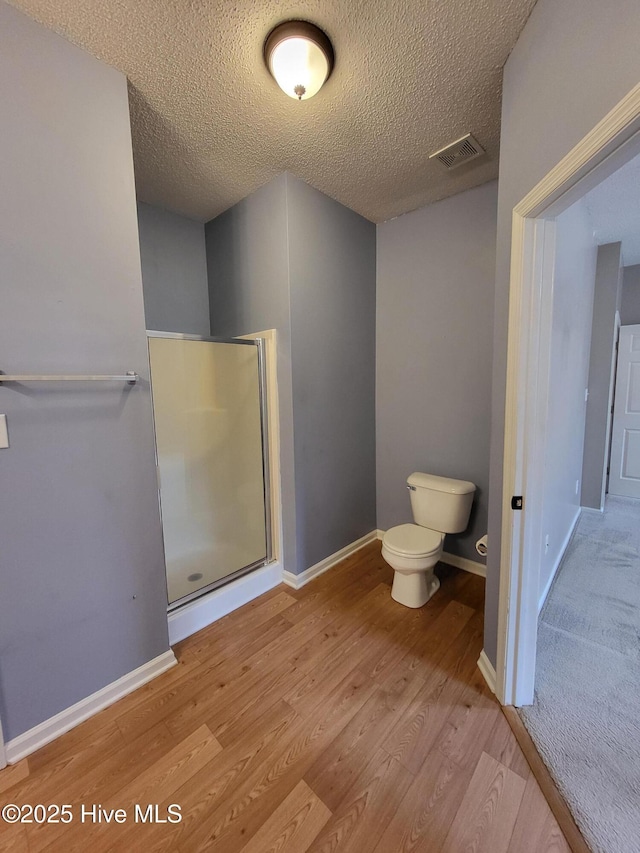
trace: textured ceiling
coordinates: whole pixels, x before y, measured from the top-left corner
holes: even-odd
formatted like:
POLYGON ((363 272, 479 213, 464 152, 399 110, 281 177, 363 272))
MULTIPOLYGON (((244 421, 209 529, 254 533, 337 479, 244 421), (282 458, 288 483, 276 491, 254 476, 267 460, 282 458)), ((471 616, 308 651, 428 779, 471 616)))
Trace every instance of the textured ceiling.
POLYGON ((371 220, 382 221, 495 178, 498 170, 501 70, 536 0, 284 0, 12 0, 13 5, 125 73, 129 79, 136 180, 140 199, 205 221, 212 218, 286 169, 371 220), (316 98, 298 103, 280 92, 261 60, 265 36, 278 21, 295 18, 310 19, 325 30, 335 44, 336 70, 316 98), (449 173, 427 155, 471 130, 488 154, 449 173))
POLYGON ((630 161, 589 192, 585 198, 595 232, 598 244, 621 241, 624 265, 640 264, 640 154, 630 161))

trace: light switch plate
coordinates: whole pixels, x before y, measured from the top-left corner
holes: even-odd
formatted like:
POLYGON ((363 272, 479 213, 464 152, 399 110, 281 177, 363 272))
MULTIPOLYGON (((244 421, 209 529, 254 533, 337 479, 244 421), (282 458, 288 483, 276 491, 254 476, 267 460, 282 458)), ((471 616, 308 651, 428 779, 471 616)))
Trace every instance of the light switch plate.
POLYGON ((5 414, 0 414, 0 448, 9 448, 9 443, 7 423, 6 416, 5 414))

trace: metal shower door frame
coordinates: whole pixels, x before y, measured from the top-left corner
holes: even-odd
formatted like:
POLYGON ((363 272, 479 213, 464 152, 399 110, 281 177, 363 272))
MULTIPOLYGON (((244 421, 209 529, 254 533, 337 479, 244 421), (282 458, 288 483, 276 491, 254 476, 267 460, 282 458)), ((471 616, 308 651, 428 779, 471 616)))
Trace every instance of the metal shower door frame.
MULTIPOLYGON (((147 330, 147 343, 150 338, 156 338, 250 346, 256 346, 258 359, 258 379, 262 450, 265 533, 266 554, 265 558, 248 565, 189 594, 168 605, 168 613, 174 612, 183 606, 273 561, 273 544, 271 508, 271 487, 269 457, 265 347, 265 342, 263 338, 254 339, 206 336, 151 330, 147 330)), ((150 369, 150 387, 152 402, 152 411, 154 431, 154 447, 156 470, 158 470, 158 452, 156 436, 155 411, 153 404, 153 383, 150 369)), ((158 497, 160 517, 162 523, 162 496, 158 482, 158 497)), ((162 525, 163 551, 166 565, 166 555, 164 539, 164 529, 162 525)), ((150 364, 150 352, 148 347, 148 355, 150 364)))

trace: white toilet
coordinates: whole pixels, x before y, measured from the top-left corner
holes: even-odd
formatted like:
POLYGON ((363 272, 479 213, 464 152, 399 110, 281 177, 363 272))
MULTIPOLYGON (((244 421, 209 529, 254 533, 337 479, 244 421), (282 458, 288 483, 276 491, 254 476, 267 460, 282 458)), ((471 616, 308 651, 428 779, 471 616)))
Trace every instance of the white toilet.
POLYGON ((473 483, 429 474, 416 472, 407 479, 407 487, 410 491, 411 505, 415 524, 404 524, 388 529, 382 540, 382 556, 395 572, 391 595, 396 601, 408 607, 418 608, 424 605, 439 588, 440 583, 433 570, 442 553, 445 534, 461 532, 466 528, 476 487, 473 483))

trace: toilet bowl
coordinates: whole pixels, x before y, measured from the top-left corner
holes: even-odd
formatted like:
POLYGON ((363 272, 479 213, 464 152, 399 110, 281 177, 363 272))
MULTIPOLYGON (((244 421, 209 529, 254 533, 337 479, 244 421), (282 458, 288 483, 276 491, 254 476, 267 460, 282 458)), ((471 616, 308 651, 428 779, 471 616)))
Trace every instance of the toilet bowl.
POLYGON ((434 574, 433 569, 440 558, 443 549, 444 535, 435 531, 413 524, 404 524, 391 528, 383 537, 382 556, 395 572, 391 595, 398 602, 412 608, 418 608, 424 605, 439 588, 440 582, 434 574))
POLYGON ((402 524, 391 528, 384 534, 382 542, 382 557, 395 570, 391 596, 397 602, 411 608, 421 608, 438 590, 440 583, 433 570, 443 551, 445 533, 461 532, 467 527, 475 487, 473 483, 416 472, 408 478, 407 486, 410 491, 412 509, 415 523, 402 524))

